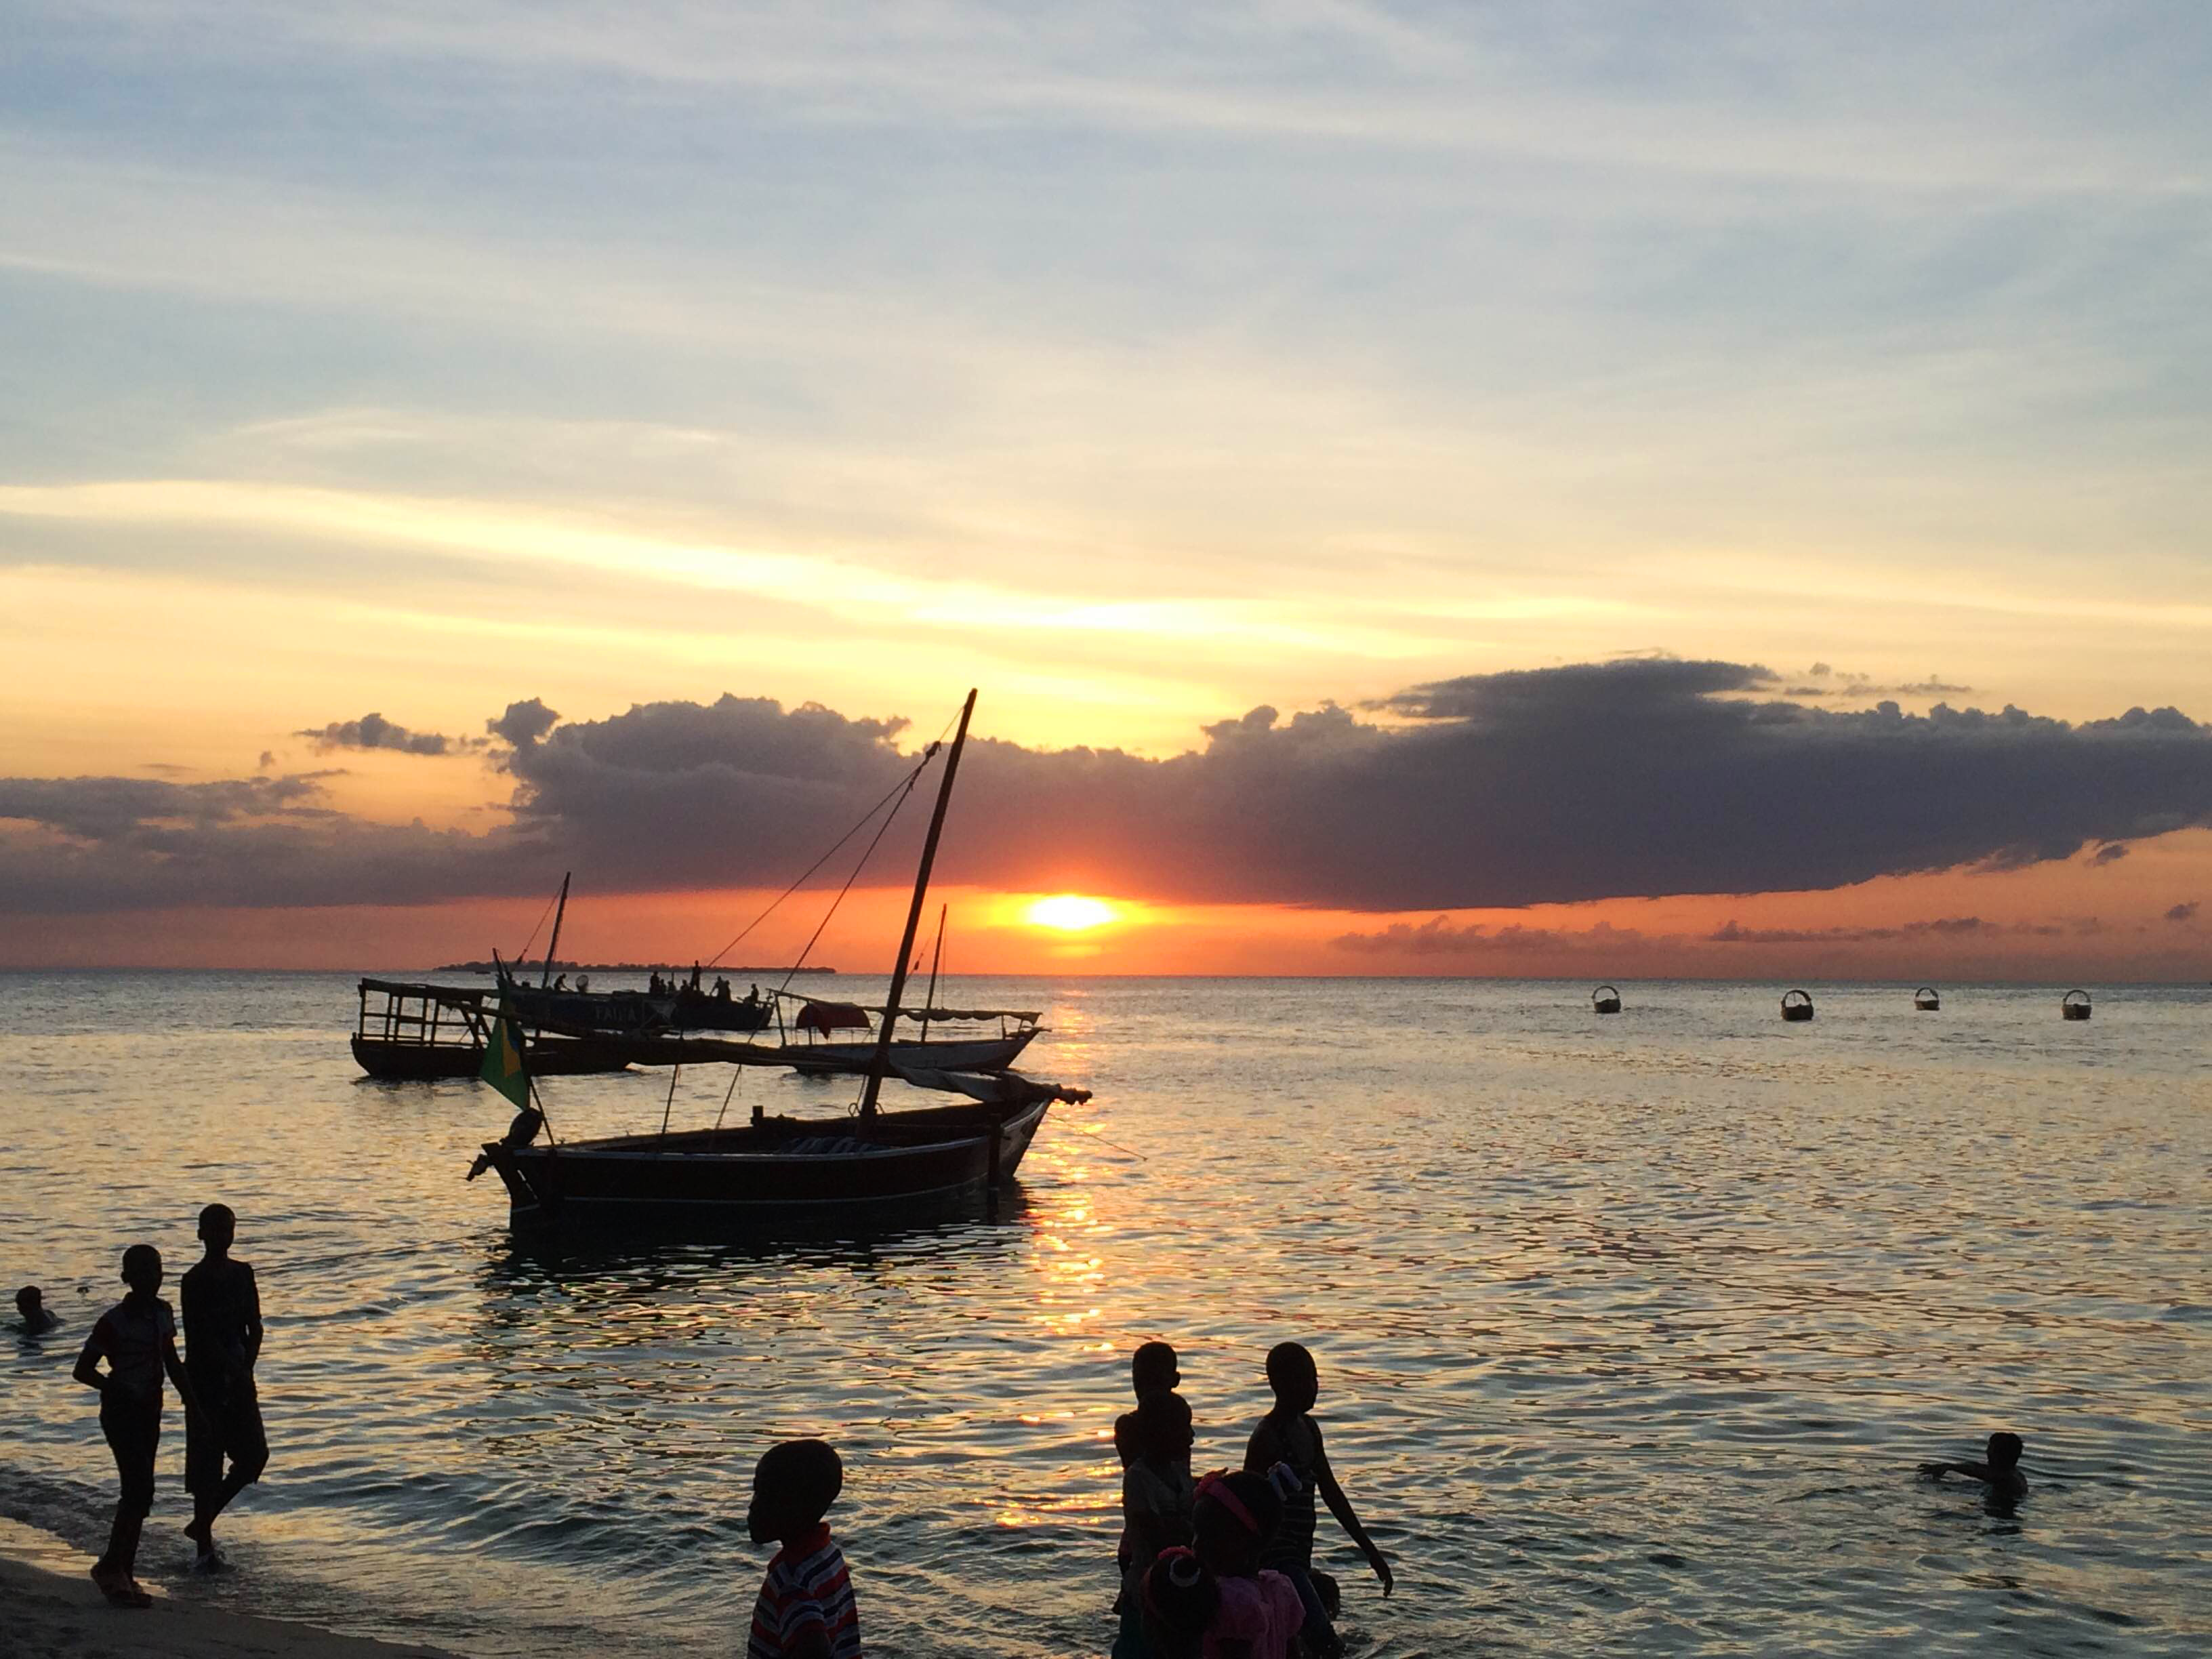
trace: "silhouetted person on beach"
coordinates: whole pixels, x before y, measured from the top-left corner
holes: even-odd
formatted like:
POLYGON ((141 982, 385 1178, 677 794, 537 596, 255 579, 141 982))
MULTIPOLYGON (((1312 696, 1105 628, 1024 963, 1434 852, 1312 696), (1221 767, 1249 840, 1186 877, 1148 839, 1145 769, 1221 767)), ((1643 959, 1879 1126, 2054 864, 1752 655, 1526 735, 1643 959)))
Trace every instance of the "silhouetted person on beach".
POLYGON ((134 1579, 135 1561, 143 1524, 151 1508, 155 1489, 155 1464, 161 1429, 163 1374, 173 1381, 188 1412, 197 1408, 194 1390, 176 1352, 174 1312, 157 1294, 164 1278, 161 1257, 153 1246, 137 1243, 124 1252, 120 1274, 130 1292, 96 1322, 73 1369, 75 1379, 100 1394, 100 1426, 117 1464, 120 1491, 106 1550, 91 1568, 91 1577, 112 1603, 138 1607, 150 1606, 150 1598, 134 1579))
POLYGON ((1148 1571, 1162 1551, 1190 1542, 1194 1489, 1189 1467, 1194 1438, 1189 1407, 1179 1394, 1162 1388, 1143 1395, 1133 1417, 1134 1457, 1127 1463, 1123 1478, 1123 1593, 1120 1601, 1121 1622, 1111 1659, 1150 1659, 1144 1629, 1144 1586, 1148 1571))
POLYGON ((1193 1510, 1194 1551, 1199 1560, 1215 1577, 1218 1601, 1200 1650, 1205 1659, 1291 1659, 1305 1619, 1305 1610, 1296 1587, 1282 1574, 1261 1565, 1282 1522, 1282 1501, 1267 1479, 1251 1472, 1212 1473, 1198 1484, 1193 1510))
POLYGON ((861 1650, 855 1601, 847 1565, 823 1519, 842 1489, 842 1463, 835 1449, 818 1439, 781 1443, 762 1456, 757 1467, 748 1520, 749 1536, 757 1543, 775 1540, 781 1546, 769 1565, 753 1615, 746 1659, 859 1659, 861 1650))
POLYGON ((40 1336, 56 1328, 60 1323, 59 1318, 44 1306, 42 1289, 34 1285, 22 1286, 15 1294, 15 1303, 20 1319, 19 1331, 22 1335, 32 1337, 40 1336))
POLYGON ((1929 1462, 1919 1465, 1919 1474, 1924 1478, 1939 1480, 1946 1473, 1956 1473, 1980 1481, 1989 1487, 1992 1501, 2010 1504, 2026 1494, 2028 1484, 2018 1467, 2024 1447, 2020 1436, 2006 1431, 1990 1434, 1985 1446, 1985 1462, 1929 1462))
POLYGON ((180 1284, 187 1366, 199 1407, 186 1416, 185 1485, 196 1501, 194 1519, 184 1530, 195 1541, 200 1568, 212 1571, 219 1563, 211 1533, 214 1522, 244 1488, 258 1480, 269 1457, 253 1373, 264 1336, 257 1285, 252 1267, 228 1255, 235 1237, 236 1218, 229 1206, 212 1203, 199 1214, 198 1236, 204 1246, 204 1259, 184 1274, 180 1284))
POLYGON ((1328 1465, 1320 1427, 1310 1414, 1318 1394, 1317 1367, 1310 1352, 1299 1343, 1278 1344, 1267 1355, 1265 1371, 1277 1403, 1255 1428, 1248 1447, 1244 1468, 1255 1474, 1284 1464, 1296 1479, 1296 1488, 1285 1495, 1285 1522, 1267 1555, 1267 1565, 1283 1572, 1296 1587, 1306 1613, 1306 1644, 1316 1655, 1329 1656, 1342 1651, 1330 1621, 1335 1585, 1312 1569, 1316 1492, 1367 1559, 1388 1596, 1395 1581, 1387 1560, 1366 1532, 1328 1465))

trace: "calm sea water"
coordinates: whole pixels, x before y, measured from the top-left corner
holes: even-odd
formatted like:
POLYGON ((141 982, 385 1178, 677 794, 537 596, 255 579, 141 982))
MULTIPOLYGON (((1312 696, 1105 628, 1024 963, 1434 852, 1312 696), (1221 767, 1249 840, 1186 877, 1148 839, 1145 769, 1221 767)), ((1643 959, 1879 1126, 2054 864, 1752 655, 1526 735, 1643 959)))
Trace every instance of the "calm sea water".
MULTIPOLYGON (((461 1182, 471 1151, 509 1115, 487 1090, 366 1082, 345 1052, 353 988, 339 975, 0 975, 0 1274, 43 1282, 68 1328, 45 1344, 1 1346, 0 1513, 96 1543, 112 1483, 89 1400, 67 1370, 127 1242, 157 1242, 181 1272, 199 1204, 233 1203, 271 1320, 261 1381, 276 1460, 227 1525, 238 1574, 187 1581, 177 1408, 144 1564, 178 1593, 494 1656, 732 1652, 763 1562, 741 1528, 750 1463, 775 1438, 826 1434, 848 1460, 840 1513, 874 1654, 1098 1655, 1109 1645, 1118 1474, 1108 1437, 1137 1340, 1177 1343, 1206 1463, 1233 1463, 1265 1402, 1261 1356, 1285 1336, 1317 1352, 1334 1462, 1399 1573, 1389 1601, 1324 1517, 1322 1550, 1346 1586, 1348 1635, 1360 1654, 2204 1653, 2212 1634, 2212 993, 2112 989, 2086 1025, 2058 1019, 2057 990, 1949 987, 1941 1015, 1915 1017, 1905 987, 1818 986, 1815 1023, 1782 1024, 1772 988, 1631 984, 1623 1016, 1594 1018, 1581 985, 1457 981, 961 981, 952 997, 1049 1010, 1030 1070, 1097 1090, 1089 1108, 1054 1109, 1009 1201, 877 1237, 545 1239, 514 1234, 497 1182, 461 1182), (2013 1517, 1989 1513, 1969 1486, 1916 1483, 1917 1460, 1970 1455, 1992 1427, 2021 1431, 2033 1492, 2013 1517)), ((643 1074, 548 1085, 556 1125, 569 1133, 657 1124, 669 1082, 643 1074)), ((747 1073, 731 1109, 831 1101, 836 1088, 747 1073)), ((711 1121, 729 1078, 698 1073, 678 1084, 675 1121, 711 1121)))

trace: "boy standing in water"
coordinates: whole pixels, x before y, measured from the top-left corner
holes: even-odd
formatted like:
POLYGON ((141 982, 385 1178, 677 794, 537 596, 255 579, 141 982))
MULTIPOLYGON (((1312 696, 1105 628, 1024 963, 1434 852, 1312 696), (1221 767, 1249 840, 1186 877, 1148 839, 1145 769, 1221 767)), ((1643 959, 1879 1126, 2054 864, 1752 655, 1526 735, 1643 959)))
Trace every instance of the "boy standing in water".
MULTIPOLYGON (((1176 1352, 1169 1343, 1155 1340, 1141 1344, 1133 1352, 1131 1365, 1133 1391, 1140 1403, 1146 1394, 1160 1390, 1177 1390, 1181 1382, 1176 1352)), ((1125 1468, 1138 1454, 1135 1437, 1136 1413, 1121 1413, 1115 1424, 1115 1442, 1120 1459, 1125 1468)))
POLYGON ((100 1427, 116 1462, 121 1489, 106 1550, 91 1569, 91 1577, 112 1603, 137 1607, 149 1607, 151 1599, 134 1579, 135 1559, 143 1525, 154 1498, 155 1455, 160 1435, 163 1372, 174 1382, 189 1413, 198 1408, 194 1391, 176 1353, 174 1313, 157 1294, 163 1279, 162 1259, 152 1246, 137 1243, 124 1252, 121 1276, 130 1292, 97 1321, 73 1369, 75 1379, 100 1394, 100 1427), (103 1358, 109 1367, 104 1375, 98 1368, 103 1358))
POLYGON ((1366 1557, 1388 1596, 1395 1583, 1389 1563, 1367 1534, 1328 1465, 1319 1426, 1310 1414, 1318 1398, 1317 1367, 1310 1352, 1299 1343, 1285 1342, 1273 1347, 1266 1359, 1266 1374, 1277 1403, 1255 1429, 1249 1444, 1244 1469, 1264 1474, 1279 1464, 1286 1465, 1297 1480, 1297 1490, 1285 1495, 1282 1522, 1267 1545, 1262 1565, 1283 1573, 1297 1589, 1307 1615, 1303 1638, 1309 1650, 1325 1657, 1342 1652, 1310 1565, 1316 1521, 1315 1495, 1317 1491, 1344 1529, 1366 1557))
POLYGON ((196 1501, 194 1519, 184 1530, 196 1543, 199 1570, 212 1571, 220 1564, 212 1537, 212 1523, 239 1493, 260 1477, 269 1456, 253 1374, 264 1334, 257 1284, 252 1266, 229 1257, 236 1225, 234 1212, 227 1206, 212 1203, 200 1212, 198 1232, 206 1251, 201 1261, 184 1273, 181 1287, 187 1368, 200 1408, 186 1415, 185 1485, 196 1501))
POLYGON ((776 1540, 781 1547, 769 1565, 753 1615, 746 1659, 860 1659, 861 1652, 855 1601, 846 1563, 823 1519, 842 1489, 842 1463, 836 1451, 823 1441, 808 1439, 782 1443, 770 1449, 757 1463, 748 1518, 749 1534, 756 1543, 776 1540))
POLYGON ((1194 1439, 1190 1409, 1181 1395, 1166 1389, 1144 1394, 1133 1415, 1136 1455, 1128 1462, 1123 1478, 1123 1593, 1118 1604, 1121 1624, 1112 1650, 1112 1659, 1150 1659, 1144 1626, 1144 1593, 1147 1573, 1162 1552, 1189 1543, 1194 1491, 1189 1466, 1194 1439))
POLYGON ((2021 1436, 2001 1431, 1990 1436, 1985 1446, 1985 1462, 1926 1462, 1919 1466, 1919 1473, 1927 1479, 1939 1480, 1947 1473, 1957 1473, 1981 1481, 1990 1488, 1991 1498, 2003 1502, 2015 1501, 2026 1493, 2028 1486, 2018 1466, 2024 1447, 2021 1436))

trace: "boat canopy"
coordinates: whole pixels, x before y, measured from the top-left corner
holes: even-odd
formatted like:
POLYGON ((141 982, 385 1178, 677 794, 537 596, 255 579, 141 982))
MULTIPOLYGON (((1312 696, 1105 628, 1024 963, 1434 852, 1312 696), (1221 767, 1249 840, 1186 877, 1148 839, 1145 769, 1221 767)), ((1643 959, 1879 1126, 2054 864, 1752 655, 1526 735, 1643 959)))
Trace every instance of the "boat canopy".
MULTIPOLYGON (((902 1006, 899 1012, 901 1018, 919 1022, 933 1021, 985 1021, 1006 1018, 1033 1024, 1042 1018, 1042 1012, 996 1009, 959 1009, 902 1006)), ((787 1000, 799 1002, 805 1008, 822 1007, 857 1011, 866 1015, 880 1015, 885 1012, 884 1006, 828 1002, 798 993, 780 991, 772 994, 787 1000)), ((803 1012, 797 1022, 800 1030, 810 1029, 803 1012)))
POLYGON ((794 1023, 796 1029, 803 1032, 827 1033, 843 1029, 869 1030, 872 1026, 867 1011, 854 1004, 811 1000, 806 1000, 794 1023))

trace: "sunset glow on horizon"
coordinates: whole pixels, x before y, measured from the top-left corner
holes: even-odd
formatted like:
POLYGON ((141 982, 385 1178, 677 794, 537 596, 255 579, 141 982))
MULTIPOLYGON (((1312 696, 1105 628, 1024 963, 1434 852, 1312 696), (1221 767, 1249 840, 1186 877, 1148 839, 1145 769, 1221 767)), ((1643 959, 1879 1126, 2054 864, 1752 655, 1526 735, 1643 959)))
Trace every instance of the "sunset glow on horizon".
POLYGON ((2212 977, 2212 255, 2199 231, 2212 141, 2187 21, 2018 7, 2000 38, 1899 6, 1875 27, 1724 3, 1670 19, 1237 8, 1196 33, 1168 13, 1019 18, 959 3, 927 15, 580 11, 559 32, 497 0, 404 22, 244 3, 252 25, 209 28, 199 0, 82 15, 33 0, 0 77, 20 118, 0 135, 0 317, 11 348, 0 404, 0 962, 319 963, 482 957, 572 871, 603 954, 688 961, 745 921, 685 917, 696 895, 793 896, 767 957, 796 951, 841 883, 855 895, 820 944, 842 963, 886 960, 921 812, 842 842, 981 690, 938 880, 969 899, 949 948, 967 971, 1754 974, 1785 961, 1865 972, 2212 977), (301 85, 345 117, 304 131, 288 113, 301 85))

